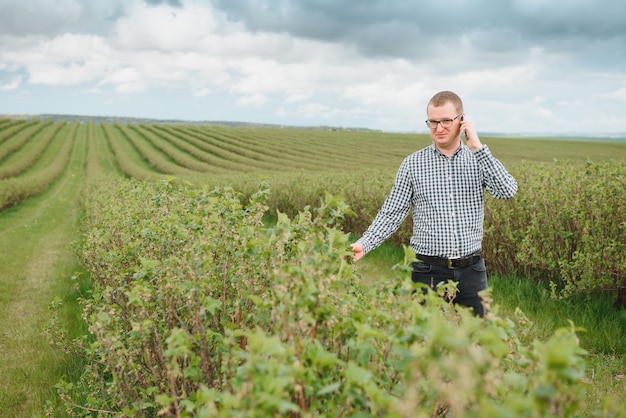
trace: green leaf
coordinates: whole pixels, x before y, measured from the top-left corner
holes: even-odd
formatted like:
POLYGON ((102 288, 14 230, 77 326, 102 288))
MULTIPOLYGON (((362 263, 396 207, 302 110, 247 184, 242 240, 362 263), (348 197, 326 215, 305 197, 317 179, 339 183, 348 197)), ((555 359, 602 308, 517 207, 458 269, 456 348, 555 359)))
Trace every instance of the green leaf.
POLYGON ((352 362, 349 362, 345 372, 345 375, 348 383, 353 385, 360 386, 365 384, 369 382, 372 378, 372 373, 368 370, 361 367, 352 362))
POLYGON ((340 388, 341 384, 337 382, 325 386, 319 390, 316 394, 317 396, 321 396, 329 394, 335 392, 340 388))

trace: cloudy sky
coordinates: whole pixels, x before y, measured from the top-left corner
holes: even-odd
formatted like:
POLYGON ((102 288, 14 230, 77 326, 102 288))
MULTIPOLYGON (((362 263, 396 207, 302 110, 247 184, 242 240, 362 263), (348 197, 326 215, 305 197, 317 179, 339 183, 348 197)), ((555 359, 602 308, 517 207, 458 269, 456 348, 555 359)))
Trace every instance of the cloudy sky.
POLYGON ((0 0, 0 114, 37 114, 41 113, 139 117, 162 119, 243 121, 304 126, 325 125, 379 129, 389 131, 424 131, 425 107, 429 98, 439 90, 453 90, 463 98, 467 114, 482 132, 596 134, 626 132, 626 1, 620 0, 160 0, 0 0))

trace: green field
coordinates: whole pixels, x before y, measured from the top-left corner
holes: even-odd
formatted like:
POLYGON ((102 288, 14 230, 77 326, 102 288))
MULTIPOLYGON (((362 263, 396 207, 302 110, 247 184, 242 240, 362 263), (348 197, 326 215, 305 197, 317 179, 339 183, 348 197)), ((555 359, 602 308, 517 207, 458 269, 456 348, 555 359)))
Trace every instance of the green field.
MULTIPOLYGON (((346 224, 348 231, 358 235, 388 191, 398 166, 406 155, 429 144, 429 138, 423 135, 291 129, 206 127, 193 125, 130 125, 0 120, 0 266, 0 324, 1 380, 0 411, 7 416, 44 416, 47 400, 56 413, 62 410, 54 386, 62 376, 76 376, 84 366, 80 357, 51 346, 46 330, 53 318, 48 306, 56 300, 64 302, 60 320, 71 337, 85 333, 77 298, 89 285, 81 274, 82 267, 74 249, 82 238, 81 219, 87 198, 96 187, 113 179, 130 178, 149 182, 166 179, 199 187, 231 186, 247 194, 255 190, 261 181, 267 181, 272 189, 269 206, 293 216, 306 205, 317 205, 326 191, 344 197, 350 206, 357 208, 362 218, 346 224)), ((550 299, 548 286, 514 276, 497 275, 492 281, 494 297, 504 316, 513 314, 516 307, 522 308, 537 325, 529 338, 545 338, 570 319, 596 333, 582 339, 584 348, 592 354, 585 380, 593 389, 589 391, 594 401, 613 392, 625 403, 626 346, 620 339, 626 325, 626 314, 610 307, 612 300, 601 293, 591 303, 586 298, 561 300, 550 299)), ((513 173, 528 173, 528 162, 538 170, 550 170, 555 160, 577 169, 591 163, 626 162, 626 143, 489 137, 481 139, 513 173)), ((404 255, 396 245, 385 245, 355 267, 366 283, 392 276, 391 269, 404 255)), ((615 216, 624 219, 619 207, 615 216)))

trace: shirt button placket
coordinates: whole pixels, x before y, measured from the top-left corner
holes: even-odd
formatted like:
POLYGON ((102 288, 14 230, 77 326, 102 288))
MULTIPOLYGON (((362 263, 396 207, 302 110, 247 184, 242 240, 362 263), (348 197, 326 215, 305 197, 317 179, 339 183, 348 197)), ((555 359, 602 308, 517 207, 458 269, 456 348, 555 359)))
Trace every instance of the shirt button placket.
POLYGON ((449 171, 449 180, 448 185, 449 189, 449 207, 453 209, 450 212, 451 217, 452 237, 452 246, 451 250, 450 257, 459 257, 459 246, 458 223, 457 223, 454 200, 454 176, 453 170, 454 166, 451 158, 448 165, 449 171))
POLYGON ((447 164, 447 196, 448 200, 447 205, 449 209, 449 225, 450 235, 448 243, 449 246, 445 250, 446 255, 453 256, 452 252, 455 251, 455 247, 457 246, 456 228, 456 224, 454 206, 454 193, 453 168, 452 159, 448 159, 447 164))

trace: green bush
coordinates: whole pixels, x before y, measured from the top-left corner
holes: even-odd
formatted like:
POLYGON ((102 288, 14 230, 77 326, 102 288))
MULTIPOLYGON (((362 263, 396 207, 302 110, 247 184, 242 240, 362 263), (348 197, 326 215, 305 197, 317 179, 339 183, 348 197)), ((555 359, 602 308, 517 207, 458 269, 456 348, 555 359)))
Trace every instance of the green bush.
MULTIPOLYGON (((339 228, 349 210, 341 200, 327 194, 315 210, 305 208, 292 218, 280 213, 275 227, 262 226, 269 189, 263 186, 244 203, 233 189, 202 190, 165 183, 156 185, 128 182, 96 188, 87 198, 83 262, 93 281, 93 290, 82 302, 91 335, 65 344, 72 349, 80 348, 89 364, 78 382, 61 381, 57 386, 71 416, 107 415, 136 416, 262 417, 271 416, 379 416, 392 417, 453 415, 459 417, 512 416, 568 416, 603 412, 626 413, 620 404, 592 405, 585 404, 584 351, 579 346, 574 325, 558 331, 550 339, 526 345, 519 339, 531 325, 521 312, 513 319, 503 319, 492 310, 485 319, 476 318, 466 309, 453 307, 436 295, 416 293, 406 279, 410 256, 396 270, 400 277, 368 287, 361 285, 350 264, 349 237, 339 228)), ((449 284, 438 291, 455 292, 449 284)))
MULTIPOLYGON (((626 163, 612 161, 601 163, 571 163, 556 161, 550 164, 526 163, 517 168, 515 174, 519 184, 518 196, 509 201, 488 200, 486 214, 485 251, 491 268, 500 273, 506 274, 517 273, 531 277, 538 281, 552 282, 555 296, 566 297, 576 293, 592 291, 613 291, 617 296, 626 289, 626 163)), ((626 299, 618 299, 618 303, 625 307, 626 299)))
MULTIPOLYGON (((519 183, 518 194, 512 200, 496 200, 486 194, 485 227, 483 250, 491 272, 503 275, 517 274, 541 282, 552 282, 555 297, 567 297, 575 293, 594 291, 613 292, 617 304, 626 308, 626 192, 626 162, 608 161, 601 163, 555 161, 551 163, 524 162, 510 170, 519 183)), ((302 174, 298 175, 270 177, 273 191, 267 203, 272 210, 279 210, 291 216, 307 205, 315 205, 327 190, 342 197, 349 205, 354 213, 343 221, 344 230, 359 236, 370 225, 391 189, 394 172, 387 170, 374 170, 364 173, 302 174)), ((410 240, 412 223, 410 214, 403 226, 389 240, 396 245, 406 245, 410 240)), ((236 186, 246 194, 254 193, 256 183, 253 178, 242 177, 235 181, 236 186)))
MULTIPOLYGON (((307 206, 315 207, 327 192, 340 197, 351 207, 352 213, 343 220, 343 229, 357 235, 362 233, 368 228, 390 191, 393 183, 395 174, 395 170, 373 169, 363 173, 346 172, 318 173, 303 173, 267 175, 262 178, 272 185, 272 192, 268 199, 267 204, 270 208, 270 212, 280 211, 291 217, 307 206)), ((239 176, 229 178, 227 183, 247 196, 254 193, 258 185, 258 176, 239 176)), ((402 227, 390 238, 390 242, 400 246, 407 244, 411 236, 411 220, 409 216, 402 227)), ((212 184, 220 184, 220 179, 216 178, 212 184)))

